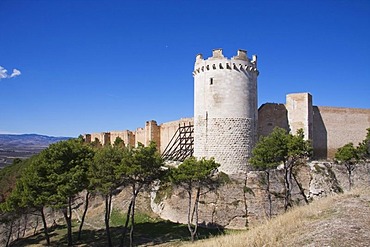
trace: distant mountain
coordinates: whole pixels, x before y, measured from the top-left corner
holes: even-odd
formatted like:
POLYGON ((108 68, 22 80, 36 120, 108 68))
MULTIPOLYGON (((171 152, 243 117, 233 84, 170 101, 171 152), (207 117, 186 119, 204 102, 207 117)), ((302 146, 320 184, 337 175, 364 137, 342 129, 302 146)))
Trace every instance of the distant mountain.
POLYGON ((5 166, 11 164, 15 158, 20 158, 22 159, 30 157, 40 152, 44 149, 48 147, 50 144, 65 140, 70 139, 70 137, 55 137, 42 135, 32 134, 24 134, 20 135, 8 134, 0 134, 0 168, 5 166))
POLYGON ((23 147, 26 146, 43 147, 47 147, 51 144, 60 141, 70 139, 70 137, 57 137, 49 136, 34 134, 23 134, 19 135, 11 134, 0 134, 0 148, 4 147, 15 146, 19 146, 23 147))

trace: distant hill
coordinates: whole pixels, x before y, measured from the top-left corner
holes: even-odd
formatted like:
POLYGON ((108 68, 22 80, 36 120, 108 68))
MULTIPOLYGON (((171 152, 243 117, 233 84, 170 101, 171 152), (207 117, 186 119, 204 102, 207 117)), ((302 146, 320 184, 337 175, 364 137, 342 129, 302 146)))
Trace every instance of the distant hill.
POLYGON ((70 139, 70 137, 56 137, 34 134, 23 134, 19 135, 9 134, 0 134, 0 168, 1 168, 12 163, 15 158, 20 158, 22 159, 30 157, 40 152, 51 144, 64 140, 70 139))

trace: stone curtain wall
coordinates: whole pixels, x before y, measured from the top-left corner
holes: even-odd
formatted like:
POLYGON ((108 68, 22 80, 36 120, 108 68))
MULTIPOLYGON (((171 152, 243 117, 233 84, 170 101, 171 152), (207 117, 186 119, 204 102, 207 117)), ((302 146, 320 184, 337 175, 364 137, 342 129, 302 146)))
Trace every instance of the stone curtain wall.
POLYGON ((298 128, 303 128, 305 132, 305 136, 309 136, 312 141, 314 152, 314 159, 332 159, 338 148, 350 142, 356 145, 364 139, 366 135, 366 129, 370 127, 370 109, 343 108, 337 107, 332 107, 312 106, 312 99, 310 95, 306 93, 301 93, 297 94, 291 94, 287 95, 287 105, 269 103, 262 105, 258 112, 258 136, 266 136, 271 133, 274 127, 281 127, 294 134, 298 128))
POLYGON ((182 119, 174 121, 163 123, 160 126, 160 145, 159 149, 162 154, 163 152, 167 146, 178 129, 179 127, 179 125, 184 126, 184 123, 186 126, 190 125, 194 125, 193 118, 182 118, 182 119))
POLYGON ((287 110, 284 104, 267 103, 262 105, 261 106, 258 110, 258 138, 261 136, 266 136, 270 134, 276 126, 285 129, 289 132, 289 125, 287 117, 287 110))
POLYGON ((314 149, 321 154, 321 158, 333 158, 335 153, 338 148, 350 142, 354 143, 355 146, 364 139, 366 135, 366 129, 370 127, 370 109, 343 108, 335 107, 325 107, 319 106, 314 108, 314 118, 313 139, 314 149))
MULTIPOLYGON (((314 154, 314 159, 320 159, 333 158, 337 149, 347 143, 352 142, 356 145, 365 138, 367 128, 370 128, 370 109, 362 109, 313 106, 313 122, 312 131, 314 154)), ((253 135, 252 119, 244 126, 238 125, 229 118, 224 118, 225 121, 215 118, 213 119, 211 127, 211 119, 208 120, 208 128, 207 137, 201 133, 205 133, 206 129, 205 118, 198 118, 196 125, 198 126, 199 131, 194 133, 195 140, 199 140, 205 145, 198 145, 198 149, 195 150, 195 156, 200 157, 216 157, 223 162, 227 162, 236 168, 225 167, 225 170, 239 170, 238 162, 244 162, 246 157, 238 157, 243 151, 248 150, 253 146, 253 143, 243 137, 253 135), (207 145, 211 145, 216 150, 212 153, 206 148, 205 140, 210 140, 209 133, 212 133, 215 135, 207 145), (231 154, 237 162, 232 162, 229 158, 231 154), (241 149, 234 146, 238 143, 242 143, 241 149), (228 150, 229 146, 238 151, 228 150)), ((258 136, 266 136, 272 132, 273 128, 277 126, 290 131, 290 127, 288 121, 287 110, 284 104, 266 103, 261 106, 258 111, 258 136)), ((87 134, 84 135, 86 142, 92 142, 97 138, 103 145, 107 140, 108 132, 110 135, 110 143, 114 143, 115 138, 119 136, 124 140, 125 144, 135 145, 138 141, 144 144, 148 142, 146 131, 150 130, 146 128, 139 128, 133 132, 126 130, 87 134)), ((193 123, 193 118, 186 118, 161 124, 158 128, 151 128, 158 130, 155 135, 149 135, 160 139, 159 150, 162 152, 169 142, 180 124, 186 124, 193 123)))
POLYGON ((111 143, 113 144, 118 137, 122 139, 124 142, 127 147, 127 145, 134 146, 135 144, 135 137, 134 133, 128 130, 124 130, 126 131, 111 131, 110 133, 111 143))
POLYGON ((104 142, 104 135, 105 133, 103 132, 101 133, 92 133, 91 136, 91 142, 94 142, 95 140, 95 139, 99 140, 99 141, 103 146, 104 142))
POLYGON ((182 119, 164 123, 160 125, 157 125, 157 122, 153 120, 149 121, 146 121, 144 128, 138 128, 134 131, 125 130, 123 131, 115 131, 98 133, 86 134, 84 136, 86 142, 88 143, 93 142, 96 138, 103 144, 109 142, 113 144, 117 137, 119 137, 123 140, 126 145, 135 146, 139 142, 145 145, 149 145, 150 141, 154 141, 157 145, 159 153, 162 153, 167 146, 169 142, 176 132, 180 125, 193 125, 193 118, 182 118, 182 119))

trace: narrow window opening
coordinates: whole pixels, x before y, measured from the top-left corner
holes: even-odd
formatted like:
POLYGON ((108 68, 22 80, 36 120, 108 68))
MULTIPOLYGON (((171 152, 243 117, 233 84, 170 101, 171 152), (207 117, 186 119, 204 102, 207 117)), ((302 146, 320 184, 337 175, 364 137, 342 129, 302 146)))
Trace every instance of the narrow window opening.
POLYGON ((210 78, 210 85, 213 85, 213 78, 210 78))

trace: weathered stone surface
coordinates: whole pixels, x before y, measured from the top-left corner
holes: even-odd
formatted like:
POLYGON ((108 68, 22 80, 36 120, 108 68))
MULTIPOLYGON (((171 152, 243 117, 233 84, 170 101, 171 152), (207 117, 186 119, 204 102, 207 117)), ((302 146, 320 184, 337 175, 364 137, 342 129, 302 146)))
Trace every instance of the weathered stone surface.
POLYGON ((229 174, 233 174, 245 171, 247 160, 250 156, 257 137, 257 77, 258 75, 256 58, 250 59, 247 56, 246 51, 239 50, 238 55, 230 59, 223 56, 222 49, 217 49, 213 51, 213 56, 207 59, 198 56, 196 60, 193 73, 194 77, 194 156, 200 158, 204 157, 209 158, 213 157, 217 162, 221 164, 220 170, 229 174))
MULTIPOLYGON (((247 173, 247 183, 244 177, 234 177, 231 183, 224 185, 216 190, 202 194, 199 207, 199 222, 204 225, 218 226, 235 229, 240 229, 253 225, 266 219, 268 214, 269 207, 264 183, 265 173, 260 171, 251 171, 247 173)), ((303 189, 304 197, 297 183, 293 181, 292 199, 296 205, 301 205, 305 204, 304 196, 309 200, 315 200, 335 193, 339 193, 348 189, 348 179, 346 171, 342 166, 334 163, 314 161, 300 167, 296 173, 296 177, 298 182, 303 189)), ((175 188, 170 195, 156 200, 155 192, 152 195, 151 206, 153 211, 161 217, 176 222, 187 223, 187 212, 188 200, 186 195, 180 188, 175 188)), ((280 214, 284 212, 284 174, 283 170, 273 170, 270 176, 270 191, 272 199, 272 215, 280 214)), ((354 186, 370 186, 370 164, 357 165, 353 174, 354 186)))

